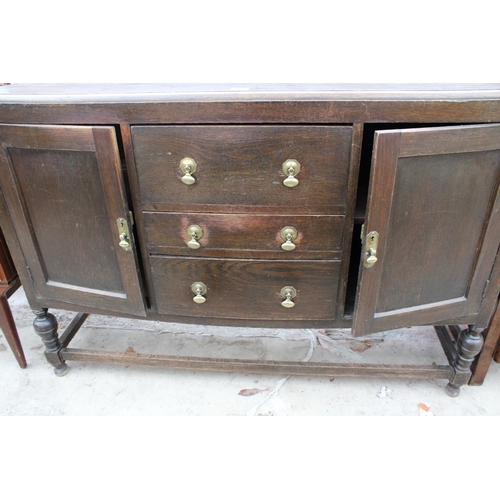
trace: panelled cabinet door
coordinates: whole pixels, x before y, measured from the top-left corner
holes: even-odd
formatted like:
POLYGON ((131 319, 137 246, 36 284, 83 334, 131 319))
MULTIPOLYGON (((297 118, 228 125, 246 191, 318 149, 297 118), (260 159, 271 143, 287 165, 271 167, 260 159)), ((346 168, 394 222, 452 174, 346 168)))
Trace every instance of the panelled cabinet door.
POLYGON ((36 294, 44 305, 52 300, 85 307, 145 316, 145 308, 140 285, 131 224, 125 193, 114 127, 0 125, 0 182, 29 271, 36 294), (127 221, 130 235, 126 239, 118 222, 120 218, 127 221), (121 240, 130 243, 126 249, 119 245, 121 240))
POLYGON ((374 332, 409 326, 456 319, 477 314, 500 242, 500 125, 472 125, 463 126, 380 131, 375 136, 369 194, 353 328, 354 335, 364 335, 374 332), (377 243, 376 252, 370 251, 369 242, 377 243), (377 259, 371 267, 366 267, 365 261, 370 255, 372 264, 377 259), (378 242, 372 239, 374 232, 378 233, 378 242))

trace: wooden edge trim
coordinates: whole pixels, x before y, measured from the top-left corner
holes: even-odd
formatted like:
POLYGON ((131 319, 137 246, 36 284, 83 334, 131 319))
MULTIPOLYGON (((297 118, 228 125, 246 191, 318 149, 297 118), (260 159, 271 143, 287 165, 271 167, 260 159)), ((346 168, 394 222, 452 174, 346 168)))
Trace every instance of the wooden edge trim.
MULTIPOLYGON (((499 245, 500 221, 500 176, 497 176, 496 186, 492 198, 492 202, 488 210, 487 223, 483 230, 480 240, 482 245, 476 253, 471 279, 467 290, 468 306, 465 315, 482 310, 482 301, 488 298, 487 293, 490 283, 493 289, 496 283, 497 291, 500 287, 500 280, 495 281, 493 276, 500 271, 496 267, 500 260, 499 245)), ((495 299, 498 295, 498 290, 495 294, 495 299)))
POLYGON ((156 213, 178 213, 182 214, 187 213, 195 214, 200 213, 215 215, 219 213, 223 215, 234 214, 246 215, 273 216, 279 215, 284 217, 297 215, 306 216, 310 215, 317 216, 345 216, 345 205, 334 205, 326 207, 287 206, 273 205, 224 205, 222 209, 220 205, 210 204, 197 205, 183 204, 180 208, 178 204, 174 204, 163 202, 157 202, 141 201, 139 209, 145 212, 156 213))
POLYGON ((105 195, 105 200, 109 216, 110 234, 114 235, 114 248, 121 273, 126 299, 132 312, 142 317, 146 316, 146 312, 138 269, 138 259, 133 232, 133 226, 129 211, 128 202, 125 189, 125 183, 122 171, 115 127, 96 127, 92 128, 96 149, 96 156, 99 167, 99 173, 105 195), (117 223, 117 218, 124 218, 129 225, 130 233, 131 252, 124 252, 119 246, 119 237, 117 223))
POLYGON ((429 304, 392 311, 385 313, 377 313, 373 321, 372 333, 377 332, 412 326, 418 326, 415 322, 416 314, 418 314, 418 323, 422 325, 428 325, 444 320, 449 324, 453 319, 463 316, 464 308, 467 303, 466 298, 459 298, 433 304, 429 304))
POLYGON ((384 257, 388 236, 400 146, 401 134, 397 131, 391 131, 389 135, 375 132, 369 188, 366 219, 364 227, 364 240, 362 244, 361 257, 359 267, 353 326, 353 337, 362 336, 373 332, 374 321, 384 262, 384 257), (364 267, 363 257, 366 246, 366 237, 371 230, 379 233, 378 261, 374 267, 368 269, 364 267))
POLYGON ((415 306, 385 312, 375 313, 375 319, 383 320, 384 318, 402 316, 419 312, 423 308, 426 310, 439 310, 444 307, 450 310, 450 313, 455 315, 448 317, 452 318, 457 316, 451 311, 462 310, 464 305, 468 300, 464 297, 457 298, 415 306))
POLYGON ((354 226, 354 219, 357 196, 357 192, 361 159, 361 155, 364 127, 363 123, 355 123, 352 127, 348 181, 348 192, 342 238, 341 243, 342 247, 341 254, 338 258, 343 256, 342 260, 338 291, 338 295, 336 317, 344 317, 347 288, 349 278, 350 258, 352 241, 354 226))
POLYGON ((364 364, 309 363, 305 362, 244 360, 220 358, 157 355, 153 354, 141 354, 133 352, 111 352, 81 349, 66 348, 60 351, 64 360, 111 363, 128 365, 132 364, 182 369, 236 372, 269 373, 280 373, 294 375, 341 376, 366 376, 408 378, 440 378, 449 379, 453 376, 454 370, 450 365, 398 365, 364 364))
POLYGON ((78 313, 62 334, 60 338, 60 343, 62 348, 65 348, 71 341, 89 316, 89 314, 85 313, 78 313))
MULTIPOLYGON (((203 247, 197 251, 197 257, 213 258, 234 259, 242 258, 247 259, 262 258, 274 260, 283 260, 284 256, 283 251, 277 250, 256 250, 225 248, 211 248, 203 247)), ((342 254, 340 250, 329 250, 300 251, 294 250, 293 257, 294 260, 341 260, 342 254)), ((177 246, 162 246, 148 243, 147 250, 150 256, 167 256, 192 257, 192 251, 190 252, 188 248, 177 246)))
POLYGON ((89 126, 67 125, 0 125, 0 143, 5 147, 26 149, 28 143, 32 149, 45 150, 43 149, 56 150, 79 151, 95 152, 95 147, 93 135, 93 128, 89 126))
POLYGON ((224 101, 200 102, 198 98, 191 101, 150 102, 74 103, 57 104, 32 102, 20 104, 1 102, 0 107, 3 123, 20 123, 41 124, 49 122, 53 124, 72 124, 91 123, 95 125, 114 123, 130 123, 136 125, 154 125, 162 123, 177 124, 289 124, 346 124, 362 122, 369 123, 380 123, 384 122, 397 123, 484 123, 500 121, 500 99, 465 99, 459 102, 455 99, 441 100, 369 100, 365 99, 353 100, 347 94, 344 99, 305 100, 261 101, 224 101))
MULTIPOLYGON (((154 295, 154 290, 147 245, 148 240, 145 227, 144 214, 141 208, 141 191, 135 158, 134 146, 131 133, 131 126, 126 123, 121 123, 119 128, 123 146, 125 160, 126 170, 125 174, 131 189, 130 190, 132 208, 134 216, 133 234, 137 233, 137 239, 134 238, 138 261, 143 265, 138 265, 140 282, 146 302, 150 308, 153 303, 154 295)), ((156 312, 157 308, 154 304, 154 309, 156 312)))
POLYGON ((500 138, 499 134, 500 128, 500 124, 493 124, 489 125, 479 125, 436 127, 416 129, 409 129, 401 130, 401 146, 400 157, 407 157, 427 155, 459 153, 470 152, 480 152, 500 149, 500 138))
POLYGON ((477 328, 486 328, 494 314, 497 306, 498 298, 500 295, 500 247, 496 256, 492 271, 490 275, 482 299, 476 322, 474 322, 477 328))

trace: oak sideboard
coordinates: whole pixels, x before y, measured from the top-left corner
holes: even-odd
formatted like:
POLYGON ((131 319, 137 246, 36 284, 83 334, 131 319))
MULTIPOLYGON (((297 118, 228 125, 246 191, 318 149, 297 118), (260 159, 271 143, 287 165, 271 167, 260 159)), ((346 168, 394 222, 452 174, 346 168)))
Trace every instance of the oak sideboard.
POLYGON ((496 345, 499 329, 488 329, 500 295, 500 84, 413 84, 409 85, 285 84, 135 84, 13 84, 0 87, 0 222, 35 318, 34 327, 46 346, 46 356, 58 375, 66 374, 68 360, 132 363, 195 369, 325 375, 448 378, 447 393, 454 397, 471 378, 471 368, 487 337, 496 345), (68 345, 89 313, 210 325, 288 328, 352 328, 353 337, 418 325, 434 325, 449 363, 442 365, 384 365, 223 359, 73 349, 68 345), (62 308, 79 313, 61 336, 50 308, 62 308))

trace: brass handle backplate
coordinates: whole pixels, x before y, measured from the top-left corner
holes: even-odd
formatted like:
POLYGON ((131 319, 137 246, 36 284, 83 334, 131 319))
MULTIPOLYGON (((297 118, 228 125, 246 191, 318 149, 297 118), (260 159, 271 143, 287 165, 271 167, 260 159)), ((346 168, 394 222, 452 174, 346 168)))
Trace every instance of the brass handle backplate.
POLYGON ((187 229, 187 233, 188 235, 191 239, 187 242, 187 246, 192 249, 199 249, 201 244, 197 241, 203 237, 203 230, 197 225, 190 225, 187 229))
POLYGON ((182 182, 187 185, 191 185, 195 183, 196 179, 191 175, 197 171, 197 165, 194 159, 187 157, 182 159, 180 163, 180 171, 184 174, 181 178, 182 182))
POLYGON ((117 224, 119 235, 119 246, 126 251, 130 251, 132 250, 131 246, 130 235, 127 221, 123 218, 117 218, 117 224))
POLYGON ((377 256, 377 250, 379 235, 377 231, 372 231, 367 234, 366 241, 366 246, 364 258, 364 267, 369 268, 373 267, 378 260, 377 256))
POLYGON ((288 176, 283 182, 286 187, 293 188, 299 184, 299 180, 294 177, 299 173, 301 168, 300 164, 297 160, 293 159, 287 159, 283 164, 282 169, 284 173, 288 176))
POLYGON ((280 234, 282 238, 285 242, 281 246, 282 249, 286 251, 293 251, 297 246, 292 242, 298 237, 298 233, 296 228, 290 226, 286 226, 281 230, 280 234))
POLYGON ((206 302, 206 297, 202 296, 207 293, 207 288, 205 284, 201 282, 196 282, 192 284, 191 289, 195 296, 193 297, 193 301, 199 304, 206 302))
POLYGON ((297 292, 295 288, 291 286, 286 286, 288 287, 283 287, 280 293, 280 296, 284 299, 281 303, 282 306, 286 308, 291 308, 295 306, 295 304, 291 299, 295 298, 297 296, 297 292))

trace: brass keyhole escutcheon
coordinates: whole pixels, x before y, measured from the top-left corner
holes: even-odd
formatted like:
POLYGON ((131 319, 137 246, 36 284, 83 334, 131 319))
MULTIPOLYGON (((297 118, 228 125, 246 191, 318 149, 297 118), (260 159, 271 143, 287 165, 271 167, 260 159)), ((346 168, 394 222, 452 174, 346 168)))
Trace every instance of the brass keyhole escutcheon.
POLYGON ((282 238, 285 242, 281 246, 282 249, 286 251, 293 251, 297 246, 292 242, 298 237, 298 232, 296 228, 290 226, 286 226, 281 230, 280 234, 282 238))
POLYGON ((187 233, 188 235, 191 239, 187 242, 187 246, 192 249, 199 249, 201 245, 198 241, 199 240, 203 237, 203 230, 197 225, 190 225, 187 229, 187 233))
POLYGON ((191 185, 195 183, 196 179, 191 175, 197 171, 197 165, 194 159, 187 157, 182 159, 180 163, 180 171, 184 174, 181 178, 182 182, 187 185, 191 185))
POLYGON ((295 304, 291 299, 295 298, 297 296, 297 292, 295 288, 291 286, 286 286, 288 287, 283 287, 280 293, 280 296, 284 299, 281 303, 282 306, 286 308, 291 308, 295 306, 295 304))
POLYGON ((193 297, 193 301, 199 304, 206 302, 206 297, 202 296, 207 293, 207 288, 205 284, 201 282, 196 282, 192 284, 191 289, 195 296, 193 297))
POLYGON ((282 169, 284 173, 288 176, 283 182, 286 187, 293 188, 299 184, 299 180, 294 177, 299 173, 301 168, 300 164, 297 160, 293 159, 287 159, 283 164, 282 169))

